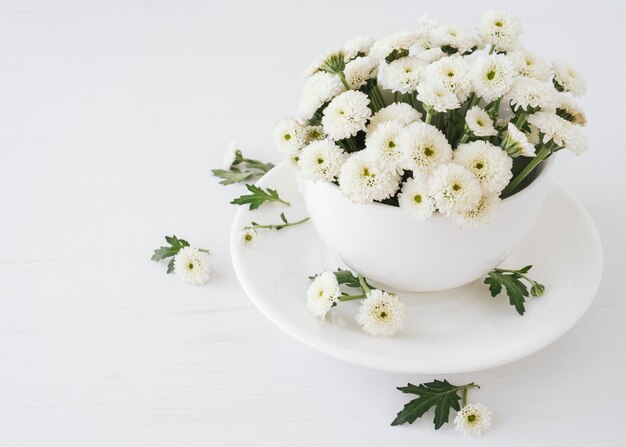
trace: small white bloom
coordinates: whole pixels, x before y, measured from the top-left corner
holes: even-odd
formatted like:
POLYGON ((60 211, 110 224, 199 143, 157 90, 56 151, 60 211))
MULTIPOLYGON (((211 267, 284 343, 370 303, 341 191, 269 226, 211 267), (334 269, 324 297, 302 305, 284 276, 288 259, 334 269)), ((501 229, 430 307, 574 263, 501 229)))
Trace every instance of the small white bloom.
POLYGON ((368 57, 357 57, 347 64, 345 68, 344 73, 346 80, 352 89, 356 90, 362 87, 370 79, 376 76, 378 67, 378 63, 375 59, 368 57))
POLYGON ((401 178, 395 171, 391 171, 382 167, 376 158, 371 155, 366 149, 352 154, 344 164, 341 169, 339 176, 339 186, 344 195, 353 202, 359 204, 366 204, 386 199, 394 195, 398 189, 401 178))
POLYGON ((460 145, 454 152, 453 161, 469 169, 479 181, 484 191, 491 193, 499 193, 509 182, 512 177, 512 158, 501 148, 483 140, 479 140, 460 145))
POLYGON ((316 317, 324 319, 327 312, 336 304, 341 293, 338 282, 333 272, 327 271, 316 276, 306 292, 307 306, 308 310, 316 317))
POLYGON ((424 76, 424 67, 428 64, 423 60, 413 56, 407 56, 395 60, 388 64, 382 64, 378 80, 382 88, 395 92, 408 93, 415 91, 418 85, 422 80, 424 76))
POLYGON ((369 55, 378 60, 384 59, 393 52, 408 52, 409 48, 415 43, 418 38, 418 33, 414 31, 402 31, 376 41, 371 47, 369 55))
POLYGON ((374 41, 370 36, 358 36, 346 42, 343 47, 343 53, 346 57, 346 61, 350 61, 356 57, 361 56, 367 56, 369 53, 371 48, 374 41))
POLYGON ((527 77, 536 79, 540 81, 548 81, 551 73, 547 63, 536 55, 526 50, 519 50, 507 53, 516 71, 519 76, 527 77))
POLYGON ((237 154, 236 153, 238 149, 237 145, 235 141, 231 141, 228 146, 223 158, 223 169, 227 170, 231 168, 236 159, 237 154))
POLYGON ((435 210, 435 203, 433 198, 428 194, 426 177, 418 173, 414 173, 414 177, 407 180, 403 185, 401 191, 398 196, 399 207, 417 221, 422 222, 431 216, 435 210))
POLYGON ((479 37, 471 30, 466 28, 455 26, 440 26, 433 31, 433 40, 436 45, 440 47, 450 47, 456 49, 460 55, 461 54, 469 53, 480 45, 479 37))
POLYGON ((536 156, 535 148, 525 133, 521 132, 514 124, 509 122, 507 126, 507 130, 502 143, 502 148, 512 157, 523 156, 528 157, 532 157, 536 156))
POLYGON ((487 431, 488 431, 491 426, 491 411, 485 406, 481 404, 468 404, 460 410, 454 420, 456 426, 454 430, 459 431, 465 435, 474 436, 480 436, 487 431))
POLYGON ((509 92, 507 93, 506 97, 510 102, 514 110, 521 109, 525 111, 540 109, 546 111, 554 111, 557 105, 556 90, 548 83, 531 78, 523 77, 517 77, 514 81, 509 92))
POLYGON ((454 93, 462 103, 466 100, 471 90, 471 82, 469 74, 469 66, 463 57, 454 54, 454 56, 444 57, 435 62, 431 63, 426 70, 426 76, 429 81, 442 83, 446 88, 454 93))
POLYGON ((367 134, 366 143, 366 149, 371 153, 373 157, 377 159, 381 166, 390 170, 397 170, 402 153, 399 141, 399 137, 405 127, 397 121, 389 121, 380 124, 373 132, 367 134))
POLYGON ((405 128, 399 138, 399 143, 403 153, 401 160, 401 165, 404 169, 409 170, 427 175, 434 169, 440 165, 449 161, 452 159, 452 149, 444 134, 434 126, 419 122, 410 125, 405 128))
POLYGON ((345 43, 343 49, 346 61, 350 61, 359 56, 367 56, 374 41, 372 37, 368 36, 360 36, 352 39, 345 43))
POLYGON ((256 245, 257 241, 257 233, 254 229, 250 228, 244 228, 239 234, 239 240, 242 245, 250 247, 256 245))
POLYGON ((543 134, 543 143, 547 143, 551 140, 559 146, 567 149, 578 155, 580 155, 587 150, 587 139, 576 129, 575 125, 553 113, 545 112, 538 112, 528 116, 528 122, 539 129, 540 133, 543 134))
POLYGON ((298 166, 303 177, 315 182, 324 181, 332 182, 336 178, 340 171, 343 164, 347 158, 347 154, 331 140, 322 140, 316 141, 306 146, 301 152, 298 166))
POLYGON ((579 105, 568 95, 564 93, 557 93, 556 102, 557 100, 557 114, 572 123, 581 126, 585 126, 587 122, 585 113, 579 105))
POLYGON ((211 271, 208 253, 202 252, 198 248, 186 246, 182 248, 174 258, 174 272, 185 282, 191 284, 198 285, 206 283, 209 280, 211 271))
POLYGON ((302 97, 298 109, 299 116, 304 119, 310 119, 317 110, 324 104, 346 89, 336 75, 323 72, 317 72, 306 79, 303 89, 302 97))
POLYGON ((445 112, 460 107, 460 103, 456 95, 451 91, 441 82, 429 81, 420 83, 417 89, 418 93, 416 98, 427 106, 439 112, 445 112))
POLYGON ((581 96, 585 94, 586 90, 586 82, 581 73, 578 72, 565 62, 559 61, 553 61, 552 66, 554 73, 554 82, 558 89, 565 91, 570 92, 575 96, 581 96))
POLYGON ((465 121, 468 127, 473 134, 480 137, 497 135, 497 131, 494 127, 493 123, 487 112, 478 106, 474 106, 468 110, 465 117, 465 121))
POLYGON ((507 51, 514 47, 517 42, 518 37, 522 34, 523 30, 520 21, 515 17, 503 11, 494 11, 493 10, 485 13, 478 22, 478 30, 480 37, 485 44, 494 45, 498 51, 507 51))
POLYGON ((428 192, 435 200, 436 205, 440 212, 448 216, 454 213, 463 213, 476 207, 479 203, 482 196, 481 184, 468 168, 456 163, 448 163, 440 166, 434 170, 428 182, 428 192))
POLYGON ((508 57, 502 54, 491 54, 493 55, 484 56, 477 58, 472 65, 472 84, 474 89, 478 96, 489 102, 493 101, 507 93, 513 82, 515 74, 515 70, 511 62, 508 57))
POLYGON ((401 302, 398 296, 378 289, 374 289, 367 294, 367 298, 363 300, 356 318, 357 323, 361 325, 364 331, 370 335, 380 337, 386 337, 395 335, 401 329, 406 318, 406 308, 405 304, 401 302))
POLYGON ((370 101, 367 95, 359 91, 350 90, 342 93, 333 99, 328 106, 324 109, 322 123, 325 133, 334 140, 344 139, 354 135, 359 131, 366 129, 366 124, 371 115, 371 111, 368 105, 370 101))
POLYGON ((458 226, 463 228, 476 227, 489 223, 494 215, 497 213, 501 200, 496 193, 488 193, 483 194, 477 206, 463 213, 454 213, 450 216, 458 226))
POLYGON ((404 126, 419 120, 421 118, 421 114, 411 106, 405 103, 393 103, 377 111, 370 120, 366 130, 368 134, 373 133, 380 124, 390 121, 396 121, 404 126))
POLYGON ((306 133, 305 127, 297 120, 293 118, 284 118, 277 123, 274 129, 274 142, 278 149, 286 156, 295 152, 298 152, 305 145, 306 133))

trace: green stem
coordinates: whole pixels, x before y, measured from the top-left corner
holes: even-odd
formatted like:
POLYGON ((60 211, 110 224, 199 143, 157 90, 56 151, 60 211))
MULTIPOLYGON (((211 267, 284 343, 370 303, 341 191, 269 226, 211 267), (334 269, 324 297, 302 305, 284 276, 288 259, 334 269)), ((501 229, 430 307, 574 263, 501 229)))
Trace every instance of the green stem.
POLYGON ((350 153, 355 152, 358 150, 355 142, 352 137, 349 137, 346 141, 349 148, 349 151, 350 153))
POLYGON ((348 83, 344 73, 342 72, 337 73, 337 74, 342 83, 347 90, 351 90, 351 87, 349 83, 348 83))
POLYGON ((462 408, 466 406, 467 404, 467 399, 468 389, 471 388, 477 388, 479 389, 480 387, 472 382, 472 383, 467 384, 460 387, 458 387, 463 389, 462 394, 462 408))
POLYGON ((198 251, 203 252, 209 254, 210 254, 210 250, 206 249, 198 249, 198 251))
POLYGON ((367 283, 366 279, 362 276, 359 274, 357 274, 357 275, 359 282, 360 285, 365 294, 367 294, 372 290, 367 283))
POLYGON ((493 52, 495 51, 495 45, 491 45, 489 52, 490 55, 494 53, 493 52))
POLYGON ((428 108, 426 110, 426 115, 425 120, 424 120, 426 124, 430 124, 432 119, 433 114, 432 113, 432 109, 428 108))
POLYGON ((470 131, 469 133, 467 129, 464 129, 464 131, 460 139, 457 144, 457 147, 462 144, 466 143, 471 135, 471 133, 470 131))
POLYGON ((251 226, 247 227, 244 228, 246 229, 274 229, 279 230, 283 228, 298 225, 303 223, 309 220, 311 218, 307 217, 298 221, 278 224, 271 224, 265 225, 255 224, 251 226))
POLYGON ((525 124, 527 118, 527 114, 523 111, 521 111, 519 115, 516 117, 515 126, 519 129, 521 130, 523 125, 525 124))
POLYGON ((503 199, 510 196, 516 187, 543 161, 550 155, 551 151, 548 146, 543 146, 536 155, 524 169, 515 177, 512 180, 505 188, 502 192, 501 196, 503 199))
POLYGON ((292 205, 288 202, 284 200, 279 198, 278 200, 277 198, 277 201, 287 206, 291 206, 292 205))
POLYGON ((377 84, 374 84, 370 92, 371 98, 372 98, 372 102, 376 109, 372 111, 376 112, 386 106, 382 93, 379 88, 377 84))
POLYGON ((519 270, 506 269, 502 269, 496 268, 495 271, 499 273, 513 273, 519 275, 519 276, 527 281, 532 285, 539 284, 538 282, 519 272, 519 270))
POLYGON ((346 301, 357 300, 366 298, 366 296, 365 294, 362 294, 358 295, 342 295, 338 298, 340 302, 341 301, 346 301))

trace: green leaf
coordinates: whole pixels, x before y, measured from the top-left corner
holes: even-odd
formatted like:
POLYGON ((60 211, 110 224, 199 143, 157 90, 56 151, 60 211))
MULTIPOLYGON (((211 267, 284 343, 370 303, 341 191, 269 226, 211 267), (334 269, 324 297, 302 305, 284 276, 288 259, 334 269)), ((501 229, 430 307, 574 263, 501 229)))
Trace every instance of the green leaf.
POLYGON ((289 206, 290 204, 280 198, 277 191, 269 188, 265 190, 253 184, 246 184, 247 189, 251 192, 251 194, 243 195, 230 202, 231 204, 242 205, 249 205, 249 209, 252 210, 259 208, 264 202, 280 202, 289 206))
POLYGON ((284 213, 285 212, 281 212, 280 217, 282 221, 286 224, 288 224, 288 221, 284 213))
POLYGON ((174 268, 174 258, 172 258, 169 262, 167 268, 167 272, 168 274, 172 272, 173 272, 174 268))
POLYGON ((406 387, 396 388, 404 393, 417 395, 418 397, 407 403, 399 413, 391 424, 393 426, 407 423, 411 424, 421 417, 434 406, 434 421, 435 429, 439 429, 444 423, 449 422, 449 414, 452 409, 459 411, 461 396, 459 392, 466 388, 474 385, 472 384, 457 386, 451 384, 446 380, 442 381, 437 380, 416 386, 409 383, 406 387))
POLYGON ((185 240, 177 238, 174 234, 171 236, 165 236, 165 239, 169 246, 163 246, 155 250, 150 260, 157 261, 157 262, 176 255, 183 247, 189 246, 189 243, 185 240))
POLYGON ((226 185, 248 181, 253 179, 255 177, 263 174, 255 171, 246 172, 242 172, 235 168, 231 168, 230 170, 217 169, 213 169, 212 172, 215 176, 224 179, 218 183, 226 185))
POLYGON ((523 315, 525 311, 524 302, 525 304, 525 297, 529 296, 526 285, 520 281, 521 275, 515 272, 503 272, 496 269, 488 274, 488 278, 485 278, 484 283, 489 285, 489 287, 492 297, 494 297, 498 295, 504 287, 509 298, 510 304, 514 306, 519 314, 523 315))
POLYGON ((359 282, 358 277, 354 275, 351 271, 347 270, 338 269, 334 274, 339 284, 343 284, 349 287, 356 288, 362 288, 359 282))

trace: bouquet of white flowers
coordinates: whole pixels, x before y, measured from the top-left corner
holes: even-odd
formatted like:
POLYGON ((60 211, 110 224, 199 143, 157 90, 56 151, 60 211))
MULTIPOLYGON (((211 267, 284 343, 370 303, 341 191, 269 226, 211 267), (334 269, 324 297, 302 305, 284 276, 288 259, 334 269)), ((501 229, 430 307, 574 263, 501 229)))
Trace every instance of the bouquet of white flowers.
POLYGON ((581 75, 567 64, 554 61, 551 66, 522 47, 518 39, 522 32, 520 21, 504 12, 489 11, 480 19, 475 29, 441 25, 427 17, 421 18, 417 30, 403 32, 375 41, 368 37, 358 37, 319 59, 308 68, 297 118, 285 118, 275 126, 276 145, 307 180, 337 183, 343 194, 354 203, 367 204, 375 201, 400 207, 418 221, 423 221, 437 211, 453 219, 459 226, 475 226, 489 222, 501 200, 520 190, 532 171, 555 152, 566 148, 579 156, 586 148, 586 139, 576 128, 587 123, 584 113, 571 97, 584 94, 587 86, 581 75))

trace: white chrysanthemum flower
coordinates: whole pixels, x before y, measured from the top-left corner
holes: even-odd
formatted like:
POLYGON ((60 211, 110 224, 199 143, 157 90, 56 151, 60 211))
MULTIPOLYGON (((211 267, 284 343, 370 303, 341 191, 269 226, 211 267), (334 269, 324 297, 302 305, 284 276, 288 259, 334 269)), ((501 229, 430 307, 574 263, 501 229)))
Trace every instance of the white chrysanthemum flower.
POLYGON ((491 426, 491 411, 485 406, 481 404, 468 404, 460 410, 454 420, 456 426, 454 430, 459 431, 465 435, 474 436, 480 436, 487 431, 488 431, 491 426))
POLYGON ((480 182, 468 168, 456 163, 448 163, 440 166, 434 170, 428 182, 428 191, 430 196, 434 198, 437 207, 441 213, 449 216, 454 213, 463 213, 476 207, 479 203, 482 196, 482 191, 480 182))
POLYGON ((299 166, 301 175, 305 178, 315 182, 324 181, 333 182, 341 170, 341 167, 347 158, 347 154, 331 140, 316 141, 306 146, 302 151, 299 158, 299 166))
POLYGON ((199 285, 206 283, 209 280, 211 271, 209 258, 208 254, 194 247, 187 246, 182 248, 174 258, 174 272, 185 282, 190 284, 199 285))
POLYGON ((362 87, 370 79, 377 76, 378 63, 375 59, 368 57, 357 57, 346 65, 344 72, 346 80, 352 89, 356 90, 362 87))
POLYGON ((328 71, 324 69, 326 65, 329 61, 334 59, 340 61, 342 60, 347 61, 343 52, 342 48, 334 48, 334 49, 327 51, 318 58, 313 61, 303 72, 303 77, 306 78, 311 76, 318 72, 323 71, 328 71))
POLYGON ((507 126, 507 130, 502 142, 502 148, 512 157, 523 156, 528 157, 532 157, 536 156, 535 147, 529 140, 526 134, 520 131, 514 124, 509 122, 507 126))
POLYGON ((520 50, 507 53, 518 75, 520 76, 532 78, 541 81, 548 81, 551 73, 547 63, 536 55, 526 50, 520 50))
POLYGON ((437 61, 430 64, 426 70, 426 76, 429 81, 442 83, 446 88, 454 93, 461 102, 465 102, 471 91, 471 82, 469 74, 469 66, 463 57, 457 55, 442 58, 437 61))
POLYGON ((377 159, 381 166, 390 170, 397 170, 402 154, 400 146, 399 138, 404 128, 402 124, 396 121, 390 121, 379 124, 373 132, 367 134, 366 143, 366 147, 372 156, 377 159))
POLYGON ((257 231, 252 228, 244 228, 239 234, 239 241, 242 245, 250 247, 256 245, 257 241, 257 231))
POLYGON ((456 95, 451 91, 441 82, 429 81, 420 83, 417 89, 418 93, 416 98, 427 106, 439 112, 445 112, 460 107, 460 102, 456 95))
POLYGON ((308 310, 316 317, 324 319, 327 313, 337 302, 341 294, 338 282, 333 272, 327 271, 316 276, 306 292, 307 306, 308 310))
POLYGON ((418 33, 414 31, 402 31, 376 41, 371 47, 369 55, 377 60, 384 59, 393 52, 403 52, 408 50, 416 41, 418 37, 418 33))
POLYGON ((367 134, 373 133, 380 124, 390 121, 396 121, 404 126, 414 122, 420 120, 421 114, 411 106, 405 103, 393 103, 381 109, 372 116, 367 127, 367 134))
POLYGON ((492 10, 485 13, 478 22, 478 32, 482 40, 485 44, 494 45, 498 51, 507 51, 516 46, 517 40, 523 31, 521 23, 517 18, 503 11, 494 11, 492 10))
POLYGON ((455 26, 441 26, 433 30, 433 40, 436 45, 440 47, 448 47, 456 49, 460 55, 469 53, 480 45, 478 36, 471 30, 466 28, 455 26))
POLYGON ((394 195, 398 189, 401 178, 395 171, 391 171, 382 167, 376 158, 371 155, 368 150, 362 150, 351 155, 342 167, 339 176, 339 185, 342 192, 345 196, 353 202, 359 204, 366 204, 386 199, 394 195))
POLYGON ((510 102, 514 110, 521 109, 525 111, 540 109, 546 111, 554 111, 557 105, 556 90, 548 83, 531 78, 523 77, 517 77, 514 81, 506 97, 510 102))
POLYGON ((401 160, 401 167, 407 170, 427 175, 434 169, 440 165, 446 163, 452 159, 452 149, 444 134, 434 126, 419 122, 410 125, 405 128, 400 136, 399 141, 403 154, 401 160))
POLYGON ((359 56, 367 56, 374 41, 372 37, 368 36, 359 36, 350 40, 344 44, 343 51, 347 62, 359 56))
POLYGON ((413 56, 407 56, 395 60, 388 64, 381 65, 378 80, 381 87, 395 92, 406 93, 412 92, 416 90, 418 85, 424 77, 424 67, 428 64, 423 60, 413 56))
POLYGON ((310 119, 313 115, 321 106, 335 97, 345 89, 339 78, 335 75, 323 72, 318 72, 306 79, 303 89, 302 97, 298 109, 299 115, 304 119, 310 119))
POLYGON ((225 153, 223 159, 223 169, 227 170, 231 168, 233 164, 236 160, 237 154, 235 153, 239 150, 235 141, 231 141, 228 145, 225 153))
POLYGON ((573 152, 577 155, 580 155, 587 150, 587 142, 586 137, 579 132, 573 124, 553 113, 545 112, 538 112, 528 116, 528 122, 539 129, 540 133, 543 134, 543 143, 547 143, 551 140, 559 146, 567 149, 573 152))
POLYGON ((512 158, 501 148, 483 140, 479 140, 468 143, 459 145, 454 152, 453 161, 469 169, 480 182, 484 191, 491 193, 498 193, 504 189, 512 177, 512 158))
POLYGON ((575 96, 581 96, 585 94, 586 90, 586 82, 581 73, 578 72, 565 62, 559 61, 552 61, 552 68, 554 72, 554 77, 553 81, 558 90, 570 92, 575 96))
POLYGON ((342 93, 333 99, 323 111, 322 125, 326 134, 334 140, 340 140, 355 135, 358 131, 365 130, 367 121, 371 115, 371 111, 368 105, 370 100, 366 94, 359 91, 350 90, 342 93))
POLYGON ((475 135, 481 137, 497 135, 497 131, 494 127, 493 123, 487 112, 478 106, 474 106, 468 110, 465 117, 465 121, 470 131, 475 135))
POLYGON ((477 206, 463 213, 453 213, 451 217, 457 226, 464 228, 477 227, 489 223, 494 215, 498 212, 501 200, 497 193, 486 193, 488 194, 483 194, 477 206))
POLYGON ((306 133, 305 127, 297 120, 293 118, 284 118, 277 123, 274 129, 274 141, 276 146, 285 156, 299 151, 305 145, 306 133))
POLYGON ((556 109, 557 114, 571 123, 581 126, 585 126, 587 122, 585 113, 581 107, 568 95, 564 93, 557 93, 556 102, 557 102, 556 109))
POLYGON ((378 289, 374 289, 367 294, 367 298, 363 300, 356 318, 357 323, 361 325, 364 331, 370 335, 380 337, 394 336, 402 327, 407 314, 405 304, 401 302, 398 296, 378 289))
POLYGON ((398 196, 399 207, 417 221, 422 222, 431 216, 435 210, 435 200, 428 194, 426 177, 418 173, 414 173, 414 177, 407 180, 403 185, 401 191, 398 196))
POLYGON ((475 60, 472 67, 472 84, 474 89, 478 96, 482 98, 487 102, 491 102, 507 93, 513 82, 515 71, 508 57, 502 54, 491 54, 493 55, 483 56, 475 60))
POLYGON ((429 63, 435 62, 442 58, 447 56, 445 52, 442 51, 440 47, 436 47, 432 48, 426 49, 411 50, 410 55, 416 57, 429 63))

